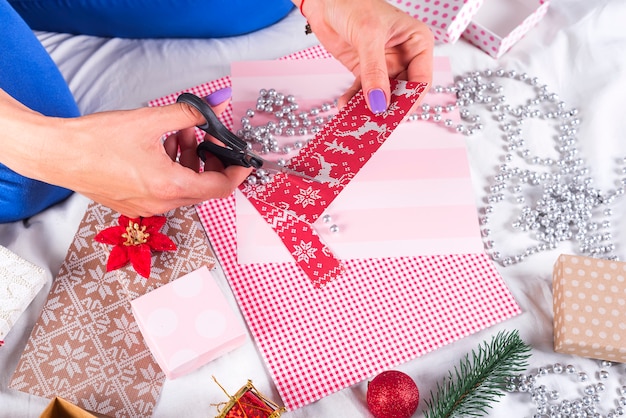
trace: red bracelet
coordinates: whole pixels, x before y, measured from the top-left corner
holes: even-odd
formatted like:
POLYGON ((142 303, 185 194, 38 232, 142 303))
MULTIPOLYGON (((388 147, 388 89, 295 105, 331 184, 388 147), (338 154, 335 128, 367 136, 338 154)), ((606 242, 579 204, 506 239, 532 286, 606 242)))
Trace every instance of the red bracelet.
POLYGON ((303 1, 300 3, 299 9, 302 15, 304 16, 303 9, 303 7, 305 0, 301 0, 303 1))

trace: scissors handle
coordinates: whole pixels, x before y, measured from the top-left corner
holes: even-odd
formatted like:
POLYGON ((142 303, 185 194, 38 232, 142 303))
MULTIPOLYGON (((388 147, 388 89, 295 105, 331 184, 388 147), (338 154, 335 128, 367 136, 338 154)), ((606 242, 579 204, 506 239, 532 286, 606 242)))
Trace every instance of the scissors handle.
POLYGON ((206 121, 206 123, 196 126, 215 138, 219 141, 223 142, 225 146, 220 146, 209 141, 205 141, 199 144, 197 150, 197 155, 205 162, 207 151, 216 156, 225 166, 236 165, 258 168, 262 166, 263 161, 253 155, 247 154, 247 143, 233 133, 225 126, 221 122, 208 104, 198 96, 190 93, 183 93, 177 98, 177 102, 185 103, 194 107, 202 114, 206 121))
POLYGON ((240 165, 245 167, 249 167, 252 165, 246 160, 241 152, 222 146, 207 140, 206 140, 198 144, 196 151, 199 158, 204 162, 206 162, 207 152, 217 157, 225 167, 232 165, 240 165))

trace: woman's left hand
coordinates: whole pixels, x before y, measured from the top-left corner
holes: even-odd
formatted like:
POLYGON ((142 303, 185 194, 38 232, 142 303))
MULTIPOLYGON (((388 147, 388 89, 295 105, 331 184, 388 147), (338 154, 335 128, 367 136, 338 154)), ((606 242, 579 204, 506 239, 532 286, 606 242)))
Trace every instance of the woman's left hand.
POLYGON ((431 30, 423 23, 383 0, 306 0, 303 5, 301 0, 294 0, 295 4, 300 7, 315 34, 326 50, 347 67, 356 77, 354 85, 338 100, 341 107, 362 87, 369 107, 375 114, 386 110, 389 103, 390 93, 389 77, 394 78, 430 83, 432 79, 433 53, 434 40, 431 30))

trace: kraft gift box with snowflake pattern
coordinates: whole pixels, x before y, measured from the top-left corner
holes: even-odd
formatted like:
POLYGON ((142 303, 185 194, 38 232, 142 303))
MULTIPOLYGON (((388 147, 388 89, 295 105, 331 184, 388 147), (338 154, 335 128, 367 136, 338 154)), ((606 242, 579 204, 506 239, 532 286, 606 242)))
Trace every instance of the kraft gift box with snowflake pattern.
POLYGON ((153 290, 203 266, 213 267, 216 262, 207 238, 194 207, 184 207, 165 213, 167 220, 160 232, 170 237, 177 247, 176 251, 152 253, 150 277, 144 278, 128 266, 107 272, 106 267, 110 248, 94 240, 95 235, 103 229, 117 224, 118 214, 97 203, 90 203, 80 224, 58 275, 54 281, 40 317, 36 323, 10 383, 11 388, 48 398, 59 396, 81 408, 101 414, 112 416, 149 417, 158 401, 166 376, 154 359, 142 336, 131 310, 130 300, 153 290))

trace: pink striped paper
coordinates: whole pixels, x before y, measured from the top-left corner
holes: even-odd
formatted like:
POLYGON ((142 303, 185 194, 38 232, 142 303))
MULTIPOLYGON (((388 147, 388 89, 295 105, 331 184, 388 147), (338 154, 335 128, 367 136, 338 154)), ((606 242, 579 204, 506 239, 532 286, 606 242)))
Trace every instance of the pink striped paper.
MULTIPOLYGON (((336 256, 343 259, 435 255, 445 253, 461 254, 482 252, 484 247, 480 234, 464 136, 430 122, 401 123, 325 210, 324 215, 331 216, 332 222, 325 223, 322 215, 313 225, 317 233, 336 256), (331 233, 328 227, 333 224, 339 227, 340 233, 331 233)), ((241 128, 241 119, 249 108, 255 108, 259 90, 273 88, 282 93, 294 95, 302 112, 338 97, 352 82, 352 75, 333 59, 308 61, 269 61, 250 63, 233 63, 231 70, 233 93, 233 124, 235 131, 241 128), (252 68, 259 70, 256 76, 252 68)), ((255 208, 236 195, 238 263, 289 262, 294 258, 255 208)), ((434 84, 449 85, 453 77, 448 58, 435 59, 434 84)), ((454 93, 432 95, 427 101, 431 106, 438 105, 445 106, 455 102, 454 93)), ((341 155, 331 152, 327 164, 335 157, 352 167, 352 154, 341 155)), ((336 141, 344 141, 348 149, 356 139, 337 136, 336 141)), ((446 118, 459 120, 458 108, 446 114, 446 118)), ((294 142, 292 137, 278 137, 279 144, 294 142)), ((251 120, 254 124, 261 115, 256 115, 251 120)), ((310 172, 301 163, 301 171, 310 172)), ((309 208, 317 211, 319 203, 309 208)), ((311 160, 310 165, 315 166, 318 161, 311 160)))

